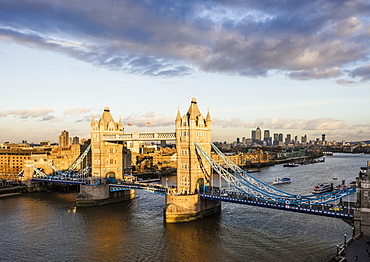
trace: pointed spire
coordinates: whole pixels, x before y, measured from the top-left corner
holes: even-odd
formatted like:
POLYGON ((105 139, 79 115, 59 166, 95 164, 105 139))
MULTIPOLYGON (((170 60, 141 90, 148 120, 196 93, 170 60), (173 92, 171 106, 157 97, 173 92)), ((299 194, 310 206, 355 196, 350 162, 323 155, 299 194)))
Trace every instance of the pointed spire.
POLYGON ((118 122, 118 129, 123 131, 124 130, 123 123, 121 115, 120 118, 118 122))
POLYGON ((207 122, 212 122, 210 114, 210 111, 208 107, 208 110, 206 118, 206 122, 209 123, 207 122))
POLYGON ((178 107, 178 110, 176 118, 176 122, 181 121, 181 117, 180 110, 178 107))

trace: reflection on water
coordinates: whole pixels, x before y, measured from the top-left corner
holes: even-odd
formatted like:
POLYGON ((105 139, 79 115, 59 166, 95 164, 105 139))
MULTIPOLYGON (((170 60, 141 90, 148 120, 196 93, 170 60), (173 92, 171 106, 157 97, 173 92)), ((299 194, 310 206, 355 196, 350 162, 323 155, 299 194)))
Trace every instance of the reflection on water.
MULTIPOLYGON (((75 193, 34 193, 4 198, 0 198, 0 261, 327 261, 336 253, 336 245, 343 243, 343 234, 352 235, 352 228, 341 220, 337 219, 227 203, 222 203, 222 210, 220 214, 197 221, 180 224, 163 224, 164 197, 144 191, 137 191, 135 200, 96 207, 75 207, 75 193)), ((338 177, 338 183, 345 179, 347 183, 355 179, 361 166, 365 166, 369 156, 345 154, 328 157, 326 162, 292 168, 285 168, 281 166, 268 167, 253 175, 262 181, 270 183, 274 177, 290 176, 292 184, 279 185, 281 189, 292 193, 309 194, 315 185, 322 182, 331 182, 332 177, 338 177)), ((168 182, 173 183, 175 177, 171 177, 168 182)))

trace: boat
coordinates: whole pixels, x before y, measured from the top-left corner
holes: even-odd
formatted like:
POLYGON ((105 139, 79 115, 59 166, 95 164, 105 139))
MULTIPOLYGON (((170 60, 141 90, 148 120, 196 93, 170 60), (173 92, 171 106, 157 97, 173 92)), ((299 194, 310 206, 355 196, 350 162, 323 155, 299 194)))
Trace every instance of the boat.
POLYGON ((284 184, 291 183, 291 179, 289 178, 276 178, 274 179, 272 184, 276 185, 277 184, 284 184))
POLYGON ((296 167, 300 165, 296 163, 287 163, 282 165, 284 166, 282 167, 296 167))
POLYGON ((333 154, 333 152, 327 151, 322 153, 327 156, 332 156, 333 154))
POLYGON ((260 172, 260 170, 250 169, 249 170, 248 168, 247 173, 253 173, 260 172))
POLYGON ((316 186, 315 187, 312 192, 314 194, 319 194, 332 191, 332 188, 330 184, 326 183, 321 183, 323 184, 319 184, 316 186))

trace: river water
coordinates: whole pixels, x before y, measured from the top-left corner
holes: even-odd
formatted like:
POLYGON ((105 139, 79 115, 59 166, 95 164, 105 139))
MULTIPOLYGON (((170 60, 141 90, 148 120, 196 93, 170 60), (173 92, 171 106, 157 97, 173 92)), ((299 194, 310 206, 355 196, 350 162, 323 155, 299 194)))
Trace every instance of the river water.
MULTIPOLYGON (((222 210, 220 214, 197 221, 179 224, 163 224, 164 196, 142 191, 136 191, 136 196, 134 200, 97 207, 75 207, 76 193, 32 193, 0 198, 0 261, 265 261, 328 261, 336 254, 336 245, 344 243, 344 234, 352 236, 352 227, 339 219, 324 217, 229 203, 222 203, 222 210)), ((259 179, 270 183, 274 177, 291 177, 292 184, 279 185, 284 191, 300 194, 310 194, 315 185, 322 182, 332 182, 336 184, 344 180, 348 183, 355 180, 361 166, 366 166, 366 161, 370 160, 368 155, 336 154, 327 157, 325 162, 291 168, 280 165, 261 169, 259 173, 252 174, 259 179), (333 181, 333 176, 339 180, 333 181)), ((172 185, 175 177, 171 177, 167 182, 172 185)))

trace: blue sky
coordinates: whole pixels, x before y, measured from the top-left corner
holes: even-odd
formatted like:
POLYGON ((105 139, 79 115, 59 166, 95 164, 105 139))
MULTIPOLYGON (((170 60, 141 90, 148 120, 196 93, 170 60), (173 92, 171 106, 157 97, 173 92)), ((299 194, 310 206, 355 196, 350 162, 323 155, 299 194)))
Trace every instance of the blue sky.
POLYGON ((133 126, 125 126, 125 133, 174 131, 174 120, 179 107, 182 115, 186 113, 192 97, 196 97, 201 111, 205 116, 209 108, 213 121, 213 140, 233 142, 237 137, 250 137, 252 128, 269 129, 271 133, 291 134, 300 137, 305 134, 311 139, 320 138, 324 132, 328 141, 354 141, 370 139, 370 64, 369 60, 370 42, 370 2, 362 0, 340 1, 295 1, 239 1, 235 0, 205 1, 180 0, 176 1, 68 0, 61 1, 47 0, 17 1, 0 0, 0 84, 1 88, 0 119, 0 142, 19 142, 23 140, 36 143, 45 140, 56 142, 61 130, 68 130, 70 135, 88 139, 91 117, 99 118, 105 106, 109 106, 116 121, 120 118, 133 126), (152 122, 148 127, 145 122, 152 122))

